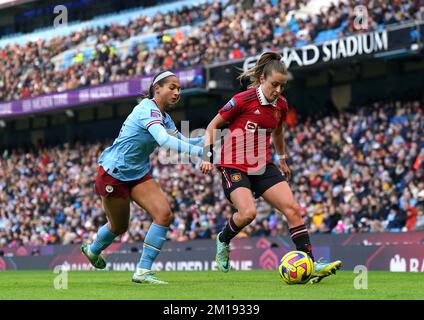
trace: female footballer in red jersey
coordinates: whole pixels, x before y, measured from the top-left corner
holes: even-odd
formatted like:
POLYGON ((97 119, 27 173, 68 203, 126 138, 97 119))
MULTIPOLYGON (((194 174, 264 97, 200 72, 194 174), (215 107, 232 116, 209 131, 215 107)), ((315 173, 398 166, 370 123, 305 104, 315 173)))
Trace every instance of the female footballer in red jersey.
MULTIPOLYGON (((260 57, 255 66, 241 74, 239 78, 249 77, 252 82, 248 90, 235 95, 219 112, 206 128, 205 148, 209 148, 215 140, 217 129, 228 123, 229 134, 225 135, 224 142, 221 152, 221 158, 217 161, 202 161, 200 169, 204 174, 212 172, 214 162, 221 173, 224 191, 228 200, 232 202, 238 211, 230 218, 223 230, 218 234, 216 242, 217 246, 216 261, 219 269, 224 272, 228 272, 230 268, 229 258, 230 252, 230 242, 241 230, 255 219, 256 213, 254 198, 262 197, 275 208, 284 213, 289 225, 291 237, 297 249, 306 253, 314 260, 308 232, 300 213, 299 207, 287 182, 292 175, 286 162, 287 156, 285 151, 284 132, 285 117, 288 110, 287 100, 281 95, 288 80, 288 72, 280 54, 273 52, 266 52, 260 57), (271 137, 279 157, 279 170, 270 159, 270 149, 271 137)), ((330 263, 315 262, 315 271, 310 281, 315 284, 341 267, 341 260, 330 263)))

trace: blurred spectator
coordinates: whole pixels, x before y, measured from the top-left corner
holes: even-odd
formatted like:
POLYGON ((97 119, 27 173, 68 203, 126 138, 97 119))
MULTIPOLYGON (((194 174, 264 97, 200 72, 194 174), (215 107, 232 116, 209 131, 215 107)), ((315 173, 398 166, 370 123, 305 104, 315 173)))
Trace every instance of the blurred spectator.
POLYGON ((7 101, 100 84, 112 81, 121 81, 139 75, 152 74, 164 69, 175 69, 226 61, 256 55, 266 50, 281 50, 287 47, 294 47, 314 42, 319 32, 329 30, 338 30, 338 37, 376 29, 379 25, 399 23, 414 19, 422 19, 424 8, 415 0, 365 1, 356 0, 344 1, 323 8, 319 12, 301 10, 311 2, 306 0, 298 1, 276 0, 229 1, 224 6, 220 1, 216 0, 211 4, 204 3, 182 8, 165 14, 158 12, 153 17, 141 16, 124 25, 114 23, 101 28, 91 28, 76 32, 68 36, 54 37, 48 41, 39 40, 21 45, 12 44, 0 49, 0 101, 7 101), (157 33, 160 42, 155 48, 149 48, 145 43, 140 43, 130 50, 119 50, 118 45, 132 37, 142 34, 147 35, 157 33), (64 69, 54 64, 54 58, 60 54, 77 46, 81 48, 91 37, 95 37, 95 44, 86 45, 87 53, 79 49, 72 58, 72 64, 64 69), (367 30, 355 24, 356 14, 355 8, 359 5, 366 5, 367 30), (190 31, 183 32, 181 27, 190 26, 190 31))
POLYGON ((424 207, 420 206, 417 210, 417 217, 415 225, 413 230, 416 231, 423 231, 424 229, 424 207))
MULTIPOLYGON (((372 106, 354 108, 355 113, 346 112, 317 119, 299 119, 293 129, 286 131, 286 140, 291 156, 289 162, 293 177, 292 182, 293 190, 305 220, 312 233, 324 233, 343 234, 357 232, 401 232, 424 229, 424 162, 417 163, 416 158, 422 156, 424 120, 422 104, 418 101, 393 101, 386 103, 376 103, 372 106)), ((0 246, 16 247, 25 244, 37 245, 59 243, 64 244, 79 243, 93 237, 96 229, 106 221, 99 197, 94 193, 93 185, 97 170, 97 160, 101 152, 110 142, 100 143, 63 145, 52 148, 40 148, 31 152, 20 150, 3 150, 0 154, 0 246)), ((201 175, 195 165, 164 165, 159 162, 162 150, 152 156, 153 174, 169 198, 174 217, 168 236, 171 241, 212 238, 220 231, 234 210, 224 197, 219 175, 201 175)), ((257 200, 258 215, 255 221, 241 232, 239 237, 288 235, 288 227, 284 218, 262 200, 257 200)), ((122 236, 121 241, 143 241, 151 221, 148 214, 132 203, 131 208, 131 222, 128 232, 122 236)))

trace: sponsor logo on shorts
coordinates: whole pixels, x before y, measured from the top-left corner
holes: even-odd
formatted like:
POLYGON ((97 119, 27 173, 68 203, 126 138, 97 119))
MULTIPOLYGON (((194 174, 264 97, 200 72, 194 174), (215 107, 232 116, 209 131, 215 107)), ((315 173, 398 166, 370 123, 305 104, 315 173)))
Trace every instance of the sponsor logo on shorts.
POLYGON ((105 189, 107 191, 105 192, 112 193, 114 190, 113 186, 109 185, 107 185, 105 189))
POLYGON ((242 178, 240 173, 233 173, 235 174, 231 174, 231 180, 234 182, 239 182, 242 178))

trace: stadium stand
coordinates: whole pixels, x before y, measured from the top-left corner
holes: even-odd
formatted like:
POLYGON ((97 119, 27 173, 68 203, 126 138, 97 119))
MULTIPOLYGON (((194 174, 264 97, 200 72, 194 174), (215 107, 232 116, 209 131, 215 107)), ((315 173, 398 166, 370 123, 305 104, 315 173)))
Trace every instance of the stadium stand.
MULTIPOLYGON (((318 8, 317 1, 258 0, 252 1, 215 1, 212 5, 198 4, 191 0, 186 0, 186 7, 178 9, 182 2, 177 2, 142 10, 138 9, 115 16, 105 17, 67 27, 62 35, 56 35, 57 31, 53 29, 40 34, 33 34, 7 39, 0 43, 0 101, 9 101, 54 92, 61 92, 84 86, 127 79, 137 75, 151 74, 163 69, 173 69, 233 60, 256 55, 265 50, 276 50, 329 40, 363 31, 354 28, 354 7, 362 1, 324 1, 318 8)), ((424 11, 418 1, 367 1, 368 17, 368 30, 378 29, 386 25, 406 22, 412 19, 423 20, 424 11)))
MULTIPOLYGON (((291 151, 290 165, 293 175, 292 187, 311 232, 343 234, 362 232, 403 232, 424 229, 424 142, 422 133, 424 128, 423 99, 419 100, 376 102, 372 105, 358 107, 352 112, 344 112, 315 119, 310 117, 293 123, 285 135, 291 151)), ((78 243, 93 237, 98 227, 106 222, 99 197, 94 192, 94 181, 97 170, 97 159, 102 151, 111 141, 88 143, 65 144, 54 147, 39 147, 33 150, 3 150, 0 157, 0 246, 17 247, 21 245, 61 244, 78 243)), ((167 237, 174 241, 214 237, 231 214, 233 209, 223 195, 219 175, 202 175, 194 165, 161 165, 156 154, 152 160, 155 176, 168 196, 174 213, 174 219, 167 237)), ((258 218, 237 236, 244 237, 256 235, 287 235, 288 227, 279 214, 262 201, 258 202, 258 218)), ((145 212, 136 206, 132 206, 132 216, 129 231, 122 236, 119 241, 136 241, 143 240, 151 220, 145 212)))
MULTIPOLYGON (((358 32, 354 25, 354 8, 363 1, 270 0, 222 1, 200 1, 186 0, 145 9, 139 8, 83 22, 75 22, 66 27, 0 39, 0 101, 7 101, 127 79, 134 76, 154 73, 161 69, 174 69, 240 59, 268 50, 276 50, 335 39, 358 32)), ((394 232, 424 229, 424 143, 422 134, 424 127, 422 96, 421 100, 377 101, 373 105, 357 107, 354 113, 345 112, 321 118, 306 118, 294 123, 286 137, 292 154, 290 165, 293 172, 293 189, 312 233, 394 232)), ((111 141, 95 143, 64 144, 53 148, 40 146, 34 150, 2 150, 0 158, 0 246, 79 243, 93 237, 98 227, 106 222, 100 201, 93 188, 98 156, 111 141)), ((214 237, 234 210, 222 194, 219 176, 202 176, 196 167, 188 165, 168 166, 160 165, 157 153, 153 159, 154 174, 169 197, 175 217, 168 236, 175 241, 214 237)), ((391 24, 405 23, 413 19, 424 21, 424 8, 415 0, 389 1, 375 0, 366 2, 369 17, 368 30, 378 29, 391 24)), ((287 235, 289 229, 278 213, 259 200, 258 218, 240 233, 239 237, 258 235, 287 235)), ((133 205, 130 229, 120 241, 142 241, 150 223, 149 215, 133 205)))

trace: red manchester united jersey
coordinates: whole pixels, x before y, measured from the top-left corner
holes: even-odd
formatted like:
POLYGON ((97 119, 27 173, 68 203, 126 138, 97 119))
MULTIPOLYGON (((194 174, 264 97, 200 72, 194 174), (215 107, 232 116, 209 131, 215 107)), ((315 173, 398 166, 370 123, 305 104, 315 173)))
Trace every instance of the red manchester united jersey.
POLYGON ((229 123, 229 132, 225 135, 219 165, 225 167, 235 168, 245 172, 251 173, 260 169, 265 165, 270 162, 270 143, 271 133, 279 124, 285 120, 288 109, 288 105, 286 99, 281 96, 272 103, 267 101, 260 87, 245 91, 234 96, 223 108, 219 110, 219 114, 229 123))

